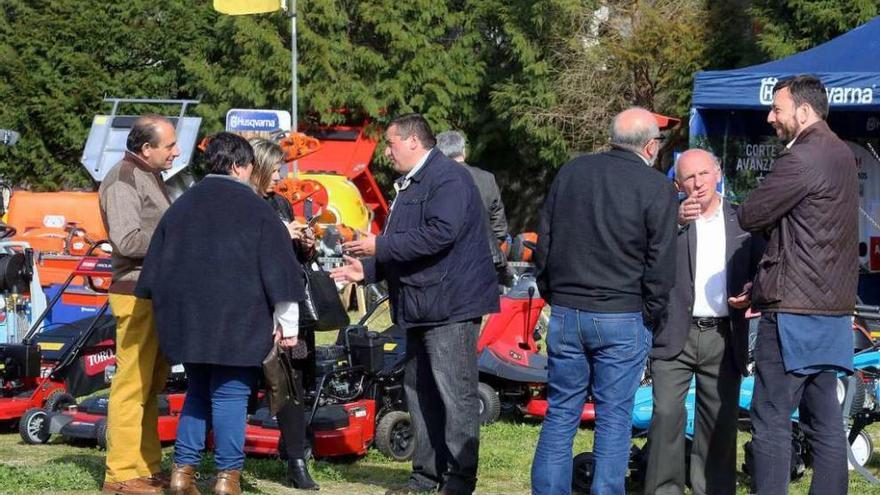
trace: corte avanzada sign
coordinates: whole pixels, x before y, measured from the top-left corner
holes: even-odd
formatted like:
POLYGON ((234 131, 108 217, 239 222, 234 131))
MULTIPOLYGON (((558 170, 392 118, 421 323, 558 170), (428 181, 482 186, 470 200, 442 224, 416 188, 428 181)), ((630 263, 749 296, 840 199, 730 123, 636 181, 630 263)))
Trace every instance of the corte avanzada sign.
MULTIPOLYGON (((858 88, 854 87, 826 87, 829 104, 838 104, 865 105, 873 103, 873 88, 869 87, 858 88)), ((761 79, 761 83, 759 91, 759 99, 761 104, 766 105, 772 104, 773 98, 773 89, 779 79, 775 77, 766 77, 761 79)))

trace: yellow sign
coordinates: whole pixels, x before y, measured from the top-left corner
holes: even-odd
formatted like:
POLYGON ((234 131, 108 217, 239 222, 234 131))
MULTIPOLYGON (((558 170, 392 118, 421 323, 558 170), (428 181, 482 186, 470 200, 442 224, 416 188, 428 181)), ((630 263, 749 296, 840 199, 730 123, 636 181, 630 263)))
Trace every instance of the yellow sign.
POLYGON ((397 344, 392 342, 388 342, 383 345, 383 351, 388 352, 394 351, 394 350, 397 346, 397 344))
POLYGON ((54 351, 60 350, 64 347, 64 343, 52 342, 41 342, 37 344, 41 350, 54 351))
POLYGON ((283 0, 213 0, 214 9, 222 13, 230 15, 239 15, 256 14, 272 12, 279 10, 283 7, 283 0))

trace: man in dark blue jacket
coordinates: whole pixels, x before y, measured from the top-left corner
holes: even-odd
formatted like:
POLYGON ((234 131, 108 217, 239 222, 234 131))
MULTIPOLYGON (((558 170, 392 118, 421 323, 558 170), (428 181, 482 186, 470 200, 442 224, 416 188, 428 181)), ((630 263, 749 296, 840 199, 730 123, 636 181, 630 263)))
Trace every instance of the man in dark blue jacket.
POLYGON ((386 154, 402 177, 394 182, 397 195, 382 234, 343 245, 349 254, 366 257, 359 260, 346 255, 346 266, 334 270, 333 275, 337 280, 377 282, 385 279, 389 287, 393 321, 407 331, 407 363, 405 373, 405 388, 416 437, 413 470, 407 486, 387 493, 400 494, 435 491, 442 486, 443 494, 471 494, 475 488, 479 442, 479 413, 476 341, 482 316, 498 310, 497 284, 490 248, 485 215, 477 188, 466 170, 433 148, 436 140, 429 126, 422 116, 410 113, 393 120, 385 133, 386 154))

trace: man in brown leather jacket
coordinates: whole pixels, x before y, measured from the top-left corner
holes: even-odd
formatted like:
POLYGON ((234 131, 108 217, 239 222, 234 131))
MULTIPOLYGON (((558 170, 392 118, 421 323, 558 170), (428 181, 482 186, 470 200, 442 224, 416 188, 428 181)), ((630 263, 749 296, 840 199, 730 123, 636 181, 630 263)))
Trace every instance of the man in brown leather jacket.
POLYGON ((759 495, 787 493, 791 440, 791 414, 799 407, 801 424, 811 442, 814 472, 810 492, 826 495, 845 494, 848 486, 846 447, 841 410, 836 394, 837 372, 852 372, 852 341, 851 316, 854 308, 858 273, 858 180, 855 159, 848 146, 831 131, 824 120, 828 110, 827 94, 821 82, 813 76, 799 76, 780 81, 774 88, 774 103, 767 118, 785 147, 775 161, 773 171, 738 209, 741 228, 770 236, 761 261, 752 292, 753 307, 762 312, 755 349, 756 375, 751 415, 756 488, 759 495))

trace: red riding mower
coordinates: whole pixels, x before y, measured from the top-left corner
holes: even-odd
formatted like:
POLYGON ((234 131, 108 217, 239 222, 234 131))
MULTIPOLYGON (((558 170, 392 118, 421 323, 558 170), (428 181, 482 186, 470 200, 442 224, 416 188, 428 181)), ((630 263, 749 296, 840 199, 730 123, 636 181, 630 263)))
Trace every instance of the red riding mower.
MULTIPOLYGON (((309 416, 310 455, 319 458, 342 458, 351 459, 365 454, 370 445, 374 445, 384 454, 398 461, 408 460, 413 455, 414 445, 409 414, 406 410, 403 382, 406 334, 395 325, 389 326, 387 298, 382 298, 357 324, 340 331, 335 345, 316 346, 316 387, 305 400, 311 409, 309 416), (387 327, 385 331, 378 333, 368 328, 387 327)), ((285 448, 279 448, 280 433, 276 419, 270 415, 267 407, 261 407, 250 418, 246 433, 245 451, 251 454, 272 455, 285 455, 285 448)))
MULTIPOLYGON (((548 323, 542 314, 546 302, 539 296, 531 263, 511 262, 512 268, 522 272, 515 276, 513 284, 500 299, 500 311, 488 316, 477 343, 477 350, 480 381, 478 390, 480 402, 480 420, 482 424, 489 424, 497 420, 502 413, 519 413, 530 416, 542 417, 546 415, 548 405, 546 397, 547 371, 547 356, 541 353, 537 340, 541 333, 548 331, 548 323)), ((596 418, 593 403, 586 402, 582 410, 581 421, 592 421, 596 418)), ((533 250, 535 245, 526 239, 524 249, 533 250)))

